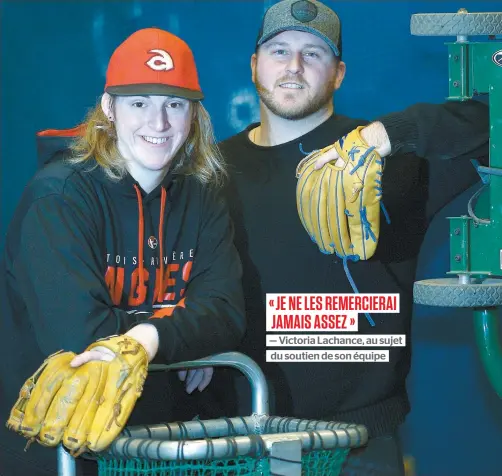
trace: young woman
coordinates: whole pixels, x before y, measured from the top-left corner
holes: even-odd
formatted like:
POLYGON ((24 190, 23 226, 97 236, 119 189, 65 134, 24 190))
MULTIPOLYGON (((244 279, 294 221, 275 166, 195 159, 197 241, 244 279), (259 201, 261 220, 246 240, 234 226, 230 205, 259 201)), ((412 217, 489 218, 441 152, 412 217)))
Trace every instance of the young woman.
MULTIPOLYGON (((105 360, 110 357, 98 350, 81 354, 89 345, 101 338, 117 334, 127 334, 144 347, 150 361, 171 362, 193 359, 235 348, 244 332, 243 298, 241 288, 241 265, 233 243, 233 233, 227 210, 216 189, 226 173, 214 140, 210 118, 200 102, 203 98, 192 52, 186 43, 168 32, 153 28, 137 31, 116 49, 109 62, 104 95, 82 125, 72 131, 45 131, 39 134, 40 144, 51 159, 27 185, 8 230, 2 274, 2 330, 8 338, 1 355, 5 364, 0 371, 0 409, 6 421, 25 380, 36 370, 47 356, 62 349, 77 353, 76 365, 95 359, 105 360)), ((0 432, 0 475, 56 475, 56 450, 33 444, 24 454, 25 439, 3 428, 0 432)), ((134 422, 150 423, 183 418, 173 405, 183 406, 179 382, 164 375, 150 374, 130 420, 134 422)), ((211 381, 212 369, 190 374, 187 390, 202 389, 211 381)))

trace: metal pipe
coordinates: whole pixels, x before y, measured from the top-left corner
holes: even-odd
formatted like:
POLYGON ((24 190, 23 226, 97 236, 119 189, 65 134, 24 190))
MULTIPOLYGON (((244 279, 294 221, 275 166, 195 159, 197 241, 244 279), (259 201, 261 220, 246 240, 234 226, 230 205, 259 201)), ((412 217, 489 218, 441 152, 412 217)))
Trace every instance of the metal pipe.
POLYGON ((149 370, 154 371, 177 370, 189 368, 196 368, 212 366, 219 366, 232 367, 241 371, 246 377, 251 385, 252 393, 252 412, 261 415, 269 415, 269 400, 268 389, 265 377, 260 367, 249 357, 244 354, 236 352, 228 352, 213 355, 198 360, 181 362, 168 365, 156 364, 150 365, 149 370))
POLYGON ((483 365, 489 381, 499 397, 502 398, 502 348, 500 344, 499 333, 499 329, 497 308, 488 308, 486 309, 474 309, 474 324, 476 339, 483 365))
MULTIPOLYGON (((193 361, 181 362, 169 365, 157 364, 153 364, 149 366, 149 371, 160 371, 207 367, 212 366, 223 366, 236 368, 244 374, 250 383, 252 391, 252 413, 259 415, 269 415, 269 402, 268 389, 265 377, 259 366, 250 358, 243 354, 236 352, 230 352, 213 355, 193 361)), ((74 458, 65 451, 62 445, 58 449, 58 475, 63 476, 76 476, 76 463, 74 458)), ((125 440, 129 441, 134 439, 128 438, 118 440, 125 440)), ((170 442, 178 447, 178 443, 170 442)))
POLYGON ((250 416, 244 417, 236 417, 225 419, 216 419, 200 421, 199 420, 187 421, 181 424, 176 422, 164 424, 140 425, 125 428, 119 437, 138 438, 148 438, 166 440, 197 439, 207 437, 214 438, 230 436, 245 436, 253 432, 254 428, 254 418, 250 416))
POLYGON ((58 465, 58 475, 71 476, 76 476, 76 462, 74 458, 65 450, 62 444, 60 444, 57 449, 58 465))
POLYGON ((470 279, 469 275, 464 274, 460 274, 459 277, 459 284, 464 285, 466 285, 470 284, 470 279))
MULTIPOLYGON (((468 36, 466 35, 457 35, 457 42, 460 43, 467 42, 468 40, 468 36)), ((461 8, 456 12, 459 14, 468 14, 468 12, 465 8, 461 8)))
MULTIPOLYGON (((270 449, 273 443, 290 439, 300 440, 303 450, 307 451, 340 448, 350 448, 358 445, 363 438, 357 427, 343 430, 323 430, 265 435, 244 436, 221 438, 212 440, 176 441, 155 440, 139 438, 127 438, 121 437, 116 440, 108 454, 113 458, 139 458, 151 460, 180 460, 223 459, 260 454, 264 456, 270 449)), ((105 458, 108 455, 102 454, 105 458)))
MULTIPOLYGON (((190 440, 208 437, 213 438, 232 436, 247 436, 253 433, 255 422, 254 416, 213 419, 201 421, 197 420, 180 423, 176 422, 165 424, 139 425, 125 428, 120 436, 133 439, 179 440, 184 439, 190 440)), ((350 432, 355 431, 359 432, 364 440, 366 436, 365 427, 349 423, 308 420, 284 417, 266 417, 263 423, 265 434, 317 430, 346 430, 350 432)))

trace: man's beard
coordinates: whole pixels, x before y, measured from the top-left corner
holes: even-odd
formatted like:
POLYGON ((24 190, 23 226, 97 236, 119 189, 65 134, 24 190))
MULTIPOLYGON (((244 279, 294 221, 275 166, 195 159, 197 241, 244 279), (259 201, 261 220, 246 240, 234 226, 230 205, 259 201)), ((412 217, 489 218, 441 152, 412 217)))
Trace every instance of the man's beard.
MULTIPOLYGON (((331 80, 323 85, 322 89, 314 95, 307 94, 304 99, 297 101, 293 100, 291 104, 286 104, 278 100, 274 96, 274 92, 265 88, 257 77, 256 80, 256 87, 258 95, 263 104, 275 115, 288 120, 297 120, 302 119, 318 111, 332 100, 335 87, 335 79, 331 80)), ((282 79, 275 84, 277 85, 289 81, 301 84, 305 87, 308 86, 304 80, 292 79, 282 79)))

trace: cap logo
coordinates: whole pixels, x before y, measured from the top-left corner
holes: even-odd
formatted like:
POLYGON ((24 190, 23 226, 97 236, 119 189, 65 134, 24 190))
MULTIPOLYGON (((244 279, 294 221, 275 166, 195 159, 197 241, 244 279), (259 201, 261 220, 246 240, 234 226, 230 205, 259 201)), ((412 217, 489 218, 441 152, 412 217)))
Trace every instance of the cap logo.
POLYGON ((173 69, 174 65, 173 60, 170 54, 163 50, 159 49, 153 49, 147 53, 156 53, 156 55, 150 58, 145 64, 155 71, 167 71, 173 69))
POLYGON ((291 13, 294 18, 299 21, 303 23, 310 22, 316 18, 318 13, 317 6, 311 2, 307 0, 301 0, 294 3, 291 7, 291 13))

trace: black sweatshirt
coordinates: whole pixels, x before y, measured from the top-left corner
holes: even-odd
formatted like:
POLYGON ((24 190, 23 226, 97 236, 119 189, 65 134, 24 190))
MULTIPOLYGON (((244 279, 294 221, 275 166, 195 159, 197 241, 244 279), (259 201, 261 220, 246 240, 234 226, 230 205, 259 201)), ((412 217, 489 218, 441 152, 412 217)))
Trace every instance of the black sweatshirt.
MULTIPOLYGON (((400 293, 400 314, 372 314, 376 327, 371 327, 363 313, 359 315, 359 334, 407 334, 407 346, 390 348, 390 363, 265 363, 265 293, 353 293, 341 261, 334 256, 322 254, 302 227, 296 208, 296 166, 306 153, 327 146, 366 121, 335 115, 307 134, 285 144, 269 147, 255 145, 248 138, 248 133, 256 124, 223 142, 221 147, 230 166, 231 180, 227 193, 236 230, 236 243, 243 262, 247 323, 247 331, 241 350, 259 362, 274 390, 275 413, 281 416, 354 422, 367 425, 372 436, 394 432, 410 409, 405 383, 411 361, 410 334, 412 307, 412 290, 419 250, 430 219, 436 212, 479 178, 469 160, 449 161, 428 161, 410 152, 417 152, 429 159, 487 155, 488 128, 488 107, 478 102, 438 105, 419 104, 404 111, 381 118, 392 141, 394 155, 387 157, 383 177, 383 201, 391 220, 389 225, 382 217, 380 239, 376 254, 369 261, 349 262, 349 269, 360 293, 400 293)), ((229 412, 235 411, 231 401, 227 401, 229 412)))
MULTIPOLYGON (((42 364, 47 356, 62 349, 79 353, 97 339, 125 332, 136 323, 144 321, 154 324, 159 334, 159 351, 156 361, 166 363, 194 359, 235 348, 244 333, 244 306, 241 282, 242 267, 233 242, 233 231, 225 202, 217 192, 201 185, 192 178, 169 174, 154 191, 146 195, 129 174, 119 182, 112 182, 99 167, 70 165, 63 160, 55 160, 39 171, 26 187, 8 229, 0 288, 2 299, 2 331, 5 341, 1 348, 0 385, 0 410, 4 423, 24 381, 42 364)), ((151 423, 188 417, 173 413, 173 404, 183 408, 183 383, 165 374, 152 374, 147 380, 143 395, 133 413, 132 422, 151 423)), ((34 445, 23 457, 54 472, 55 452, 34 445)), ((0 459, 5 452, 21 452, 26 440, 1 426, 0 459)), ((65 147, 65 138, 42 136, 40 150, 49 155, 65 147)))

